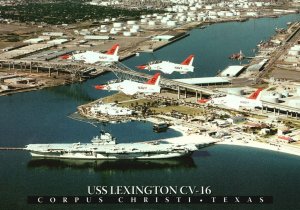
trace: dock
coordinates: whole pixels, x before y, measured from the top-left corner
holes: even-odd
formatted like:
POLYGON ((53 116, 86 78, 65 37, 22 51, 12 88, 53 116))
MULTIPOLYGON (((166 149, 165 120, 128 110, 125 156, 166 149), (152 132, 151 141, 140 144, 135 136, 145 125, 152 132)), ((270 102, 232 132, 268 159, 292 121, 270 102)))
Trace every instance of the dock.
POLYGON ((0 151, 3 150, 8 150, 6 151, 11 150, 9 151, 14 150, 16 151, 25 150, 25 148, 11 147, 0 147, 0 151))

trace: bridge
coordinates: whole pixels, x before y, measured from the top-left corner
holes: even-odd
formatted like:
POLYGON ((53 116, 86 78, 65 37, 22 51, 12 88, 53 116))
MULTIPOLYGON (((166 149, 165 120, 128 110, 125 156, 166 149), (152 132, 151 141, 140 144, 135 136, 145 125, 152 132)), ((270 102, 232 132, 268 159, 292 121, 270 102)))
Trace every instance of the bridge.
MULTIPOLYGON (((81 76, 85 73, 88 73, 94 70, 101 73, 109 71, 114 73, 118 78, 123 79, 129 79, 133 81, 142 82, 149 80, 153 76, 144 73, 135 71, 129 68, 123 64, 119 62, 114 63, 108 66, 103 66, 91 64, 79 63, 75 62, 35 61, 30 60, 18 59, 11 60, 7 59, 8 60, 0 60, 0 67, 17 68, 22 70, 39 71, 39 69, 45 70, 45 69, 49 71, 49 76, 51 76, 51 72, 56 71, 62 71, 79 76, 81 76)), ((197 100, 199 95, 201 99, 202 94, 209 95, 224 94, 223 92, 196 85, 189 84, 165 78, 161 78, 160 84, 162 88, 171 89, 177 91, 178 95, 178 100, 181 96, 181 92, 184 91, 184 98, 187 98, 187 92, 194 92, 197 100)), ((289 113, 293 116, 293 112, 297 117, 300 113, 300 108, 296 107, 292 107, 277 103, 273 103, 265 101, 262 101, 263 107, 266 109, 272 109, 275 113, 282 111, 289 113)))

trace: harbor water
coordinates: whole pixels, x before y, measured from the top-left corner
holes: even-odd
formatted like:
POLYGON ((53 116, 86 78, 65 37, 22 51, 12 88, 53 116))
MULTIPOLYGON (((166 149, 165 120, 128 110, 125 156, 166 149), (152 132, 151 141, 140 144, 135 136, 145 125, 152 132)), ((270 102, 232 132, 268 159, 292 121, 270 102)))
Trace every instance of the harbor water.
MULTIPOLYGON (((52 160, 44 161, 32 159, 28 153, 23 151, 0 151, 0 203, 1 209, 175 209, 300 209, 300 202, 298 198, 300 191, 299 179, 300 175, 300 157, 271 151, 244 147, 221 145, 201 149, 190 158, 175 160, 137 161, 82 161, 52 160), (180 186, 184 185, 195 186, 211 186, 213 195, 272 195, 275 203, 266 205, 134 205, 27 205, 27 196, 34 195, 77 195, 88 196, 87 187, 96 185, 107 186, 127 185, 153 185, 180 186)), ((106 74, 83 83, 51 88, 8 96, 0 97, 0 135, 0 147, 23 147, 27 144, 34 143, 68 143, 79 142, 86 143, 102 129, 110 132, 121 142, 144 141, 178 136, 182 135, 173 130, 157 134, 152 131, 152 124, 148 122, 132 122, 106 125, 94 124, 74 120, 68 117, 76 111, 77 106, 111 94, 112 92, 94 90, 93 86, 115 78, 113 74, 106 74)), ((133 67, 153 59, 167 60, 179 62, 190 54, 196 54, 195 65, 197 70, 192 74, 182 76, 178 74, 169 77, 188 77, 215 76, 218 71, 223 69, 227 66, 237 64, 237 61, 228 60, 228 55, 237 52, 241 49, 248 56, 252 56, 254 47, 262 40, 266 40, 275 33, 274 28, 286 27, 286 23, 295 20, 300 20, 299 14, 275 18, 256 19, 241 23, 225 23, 212 25, 203 30, 193 29, 190 36, 172 44, 152 54, 144 54, 125 61, 126 65, 133 67)))

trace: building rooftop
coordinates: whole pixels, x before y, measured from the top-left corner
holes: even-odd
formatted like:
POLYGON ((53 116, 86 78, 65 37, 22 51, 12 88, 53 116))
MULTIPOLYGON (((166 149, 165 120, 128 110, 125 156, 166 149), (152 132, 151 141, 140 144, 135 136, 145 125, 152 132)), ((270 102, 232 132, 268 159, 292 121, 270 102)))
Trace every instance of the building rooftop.
POLYGON ((230 83, 230 79, 229 79, 225 77, 200 77, 202 78, 197 78, 181 79, 175 79, 173 80, 189 84, 194 84, 198 85, 203 84, 222 84, 226 83, 226 84, 230 83))
POLYGON ((244 66, 237 65, 235 66, 229 66, 224 70, 220 73, 220 76, 227 77, 233 77, 238 75, 244 67, 244 66))

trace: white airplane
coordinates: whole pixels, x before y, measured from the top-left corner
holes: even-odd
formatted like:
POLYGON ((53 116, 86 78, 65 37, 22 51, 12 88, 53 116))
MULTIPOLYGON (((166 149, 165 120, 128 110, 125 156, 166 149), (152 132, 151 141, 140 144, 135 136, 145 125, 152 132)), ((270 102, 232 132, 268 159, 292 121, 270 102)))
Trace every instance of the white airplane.
POLYGON ((86 63, 93 64, 97 62, 115 62, 119 60, 118 52, 119 48, 119 44, 116 44, 112 46, 112 48, 105 53, 106 54, 92 51, 87 51, 85 52, 72 55, 64 55, 60 57, 63 59, 82 60, 86 63))
POLYGON ((181 73, 181 74, 185 74, 188 72, 193 72, 194 68, 192 65, 194 59, 194 55, 191 55, 180 64, 173 63, 168 61, 155 61, 142 65, 136 67, 143 70, 157 70, 161 71, 166 74, 171 74, 175 71, 181 73))
POLYGON ((159 80, 160 82, 160 75, 161 74, 157 73, 149 80, 144 84, 128 80, 125 80, 121 82, 117 83, 110 84, 104 85, 96 85, 95 88, 99 90, 108 90, 121 91, 127 95, 133 95, 137 93, 142 93, 146 94, 159 93, 160 91, 159 80))
POLYGON ((248 98, 240 97, 242 96, 231 95, 227 95, 225 96, 208 99, 200 99, 199 98, 198 103, 205 103, 210 104, 223 105, 227 107, 235 109, 239 109, 241 107, 249 108, 252 109, 256 107, 262 107, 262 102, 260 101, 261 91, 264 89, 260 88, 253 92, 248 98))

